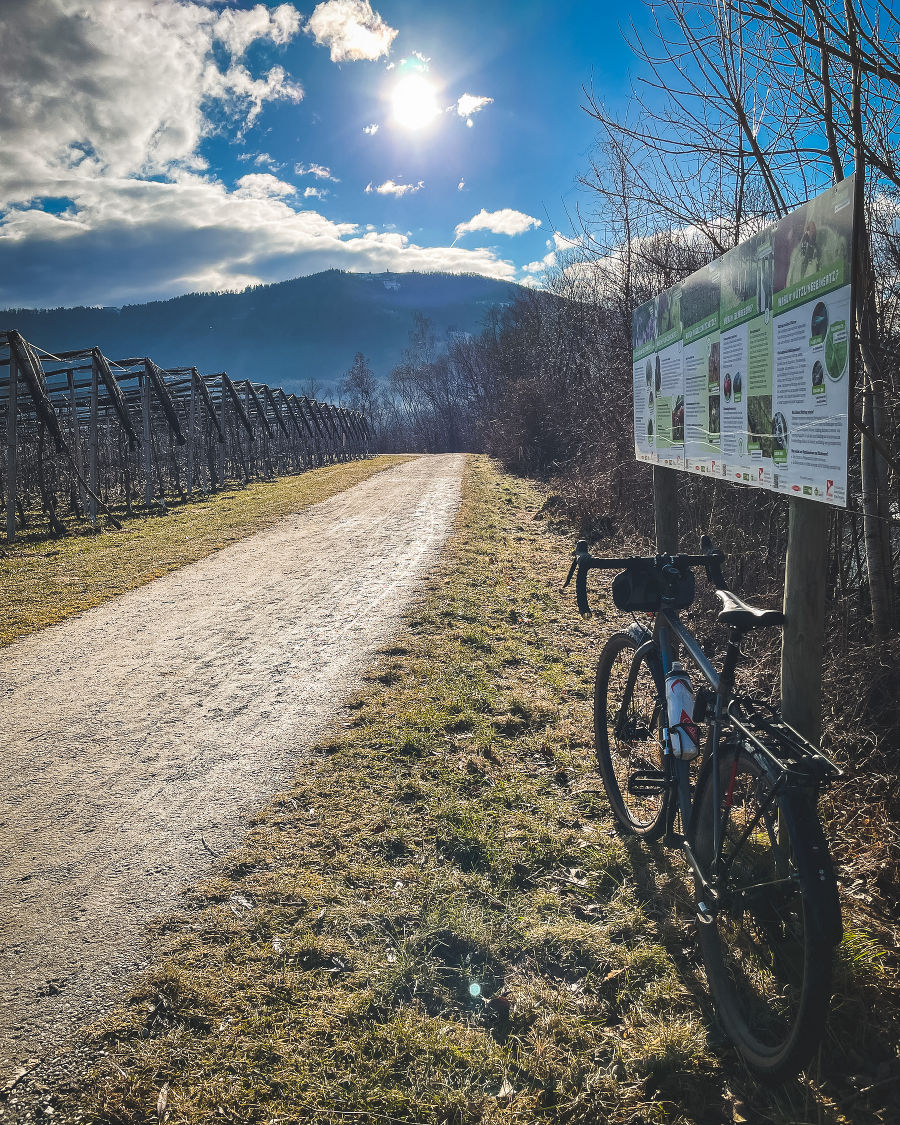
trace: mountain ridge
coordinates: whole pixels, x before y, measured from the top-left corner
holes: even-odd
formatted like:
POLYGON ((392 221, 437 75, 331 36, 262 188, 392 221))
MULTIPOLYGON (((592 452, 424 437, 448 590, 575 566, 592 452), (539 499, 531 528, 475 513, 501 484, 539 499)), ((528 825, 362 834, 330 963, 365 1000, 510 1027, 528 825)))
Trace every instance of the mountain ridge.
POLYGON ((112 360, 146 354, 163 368, 195 365, 204 373, 226 370, 235 379, 247 378, 296 391, 314 379, 323 392, 333 392, 357 351, 365 353, 376 376, 383 381, 402 357, 417 312, 429 317, 439 341, 452 333, 478 334, 491 307, 509 304, 524 287, 474 274, 418 273, 363 274, 332 270, 234 292, 193 293, 164 300, 116 307, 76 306, 53 309, 0 309, 0 329, 18 329, 28 340, 47 352, 97 346, 112 360))

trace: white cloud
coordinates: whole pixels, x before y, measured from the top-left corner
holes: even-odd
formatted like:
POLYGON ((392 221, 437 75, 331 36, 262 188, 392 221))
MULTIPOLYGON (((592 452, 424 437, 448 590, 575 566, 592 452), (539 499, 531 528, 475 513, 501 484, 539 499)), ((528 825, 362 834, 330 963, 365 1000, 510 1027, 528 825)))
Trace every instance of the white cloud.
POLYGON ((456 104, 456 109, 459 116, 465 118, 467 125, 472 126, 471 116, 480 111, 493 102, 493 98, 467 94, 463 94, 458 100, 456 104))
POLYGON ((254 75, 243 62, 241 52, 255 40, 285 41, 300 25, 288 4, 269 11, 262 4, 246 11, 222 11, 186 0, 93 0, 88 6, 81 0, 3 0, 4 65, 0 70, 0 125, 4 154, 0 170, 0 208, 42 196, 62 194, 63 182, 91 182, 105 176, 166 175, 178 166, 198 167, 197 146, 212 130, 209 114, 214 112, 245 128, 253 123, 267 101, 299 101, 303 91, 279 66, 254 75), (218 61, 213 53, 217 45, 230 52, 226 61, 218 61))
POLYGON ((241 177, 237 180, 235 195, 240 198, 266 199, 273 198, 282 198, 295 195, 297 190, 293 185, 283 181, 268 173, 253 173, 241 177))
POLYGON ((389 26, 378 13, 374 12, 368 0, 328 0, 317 5, 305 27, 319 45, 329 47, 332 62, 367 60, 375 60, 389 52, 392 43, 398 32, 389 26))
MULTIPOLYGON (((328 181, 312 171, 314 187, 298 187, 280 178, 269 153, 243 151, 244 166, 253 168, 230 189, 210 173, 198 147, 214 131, 235 137, 272 101, 298 101, 303 92, 280 66, 261 71, 246 48, 261 41, 279 45, 295 34, 301 20, 292 5, 237 7, 185 0, 2 0, 4 62, 0 72, 0 130, 4 150, 0 168, 0 306, 112 305, 157 299, 197 290, 235 289, 334 268, 363 272, 420 270, 478 273, 513 280, 517 269, 491 249, 417 245, 408 234, 331 221, 311 208, 328 181), (61 213, 46 212, 40 202, 45 196, 65 200, 61 213)), ((375 192, 402 194, 425 186, 387 181, 375 192)))
POLYGON ((330 169, 320 164, 314 163, 306 165, 299 163, 295 165, 294 171, 296 175, 301 176, 309 175, 336 183, 340 182, 330 169))
POLYGON ((292 5, 285 3, 270 11, 261 3, 248 10, 225 10, 218 17, 217 37, 232 54, 241 55, 257 39, 268 38, 277 44, 286 44, 300 30, 300 14, 292 5))
POLYGON ((561 251, 570 250, 578 245, 577 240, 563 235, 559 231, 554 231, 552 237, 544 242, 548 252, 541 259, 528 263, 522 267, 523 273, 527 275, 522 284, 528 284, 535 283, 535 276, 562 265, 558 256, 561 251))
POLYGON ((480 230, 485 230, 497 234, 503 234, 512 236, 524 233, 541 225, 541 221, 522 212, 509 208, 505 208, 497 211, 489 212, 483 209, 471 219, 457 225, 455 231, 457 239, 464 233, 480 230))
POLYGON ((379 128, 378 124, 373 123, 364 127, 363 132, 368 135, 374 135, 378 132, 379 128))
POLYGON ((407 194, 420 191, 424 186, 424 181, 420 181, 415 184, 400 184, 390 179, 377 186, 370 182, 365 189, 366 193, 370 193, 374 192, 384 195, 392 195, 397 197, 401 197, 407 194))
POLYGON ((328 189, 324 189, 307 186, 303 192, 303 198, 314 198, 323 199, 330 194, 329 193, 328 189))
POLYGON ((457 190, 461 191, 465 188, 465 183, 464 179, 461 178, 457 186, 457 190))
POLYGON ((192 291, 233 290, 334 268, 355 272, 418 271, 470 272, 514 281, 517 268, 490 249, 418 245, 405 233, 364 229, 352 223, 334 223, 312 210, 298 210, 276 192, 228 192, 222 184, 185 172, 174 182, 141 181, 129 178, 98 185, 79 184, 75 213, 56 215, 36 210, 15 210, 7 214, 0 243, 0 307, 23 306, 50 307, 72 303, 110 305, 165 298, 192 291))

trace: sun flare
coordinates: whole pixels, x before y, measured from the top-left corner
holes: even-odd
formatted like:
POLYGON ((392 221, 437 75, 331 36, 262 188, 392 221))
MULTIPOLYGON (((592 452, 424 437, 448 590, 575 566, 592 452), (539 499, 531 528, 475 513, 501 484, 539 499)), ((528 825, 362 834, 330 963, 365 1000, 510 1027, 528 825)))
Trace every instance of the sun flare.
POLYGON ((416 73, 407 75, 399 79, 392 93, 393 114, 395 121, 404 128, 412 130, 422 129, 431 123, 441 112, 438 102, 436 88, 422 74, 416 73))

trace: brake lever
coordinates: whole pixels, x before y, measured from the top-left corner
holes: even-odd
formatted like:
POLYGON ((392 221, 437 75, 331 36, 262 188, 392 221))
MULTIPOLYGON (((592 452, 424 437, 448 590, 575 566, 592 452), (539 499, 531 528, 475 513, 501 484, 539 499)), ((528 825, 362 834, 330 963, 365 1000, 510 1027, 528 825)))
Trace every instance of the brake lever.
POLYGON ((721 563, 724 558, 723 552, 715 549, 709 536, 704 534, 701 538, 700 544, 702 553, 710 556, 709 561, 704 564, 708 583, 718 590, 729 590, 721 570, 721 563))
POLYGON ((588 544, 586 540, 582 539, 577 541, 575 551, 572 558, 572 563, 566 579, 561 590, 565 590, 570 583, 576 569, 585 557, 589 555, 588 544))
POLYGON ((565 584, 562 589, 566 588, 577 569, 576 588, 576 600, 581 617, 588 618, 592 616, 587 597, 587 572, 590 567, 591 557, 587 540, 578 540, 572 562, 565 584))

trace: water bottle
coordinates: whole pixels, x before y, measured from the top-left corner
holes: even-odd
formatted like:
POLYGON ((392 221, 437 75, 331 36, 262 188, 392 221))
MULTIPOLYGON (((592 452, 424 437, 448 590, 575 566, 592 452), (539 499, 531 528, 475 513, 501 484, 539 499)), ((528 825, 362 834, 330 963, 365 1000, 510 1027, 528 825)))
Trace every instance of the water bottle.
POLYGON ((675 661, 666 678, 666 694, 669 723, 670 743, 674 757, 687 761, 692 760, 698 756, 700 739, 699 729, 693 720, 694 701, 690 679, 680 662, 675 661))

